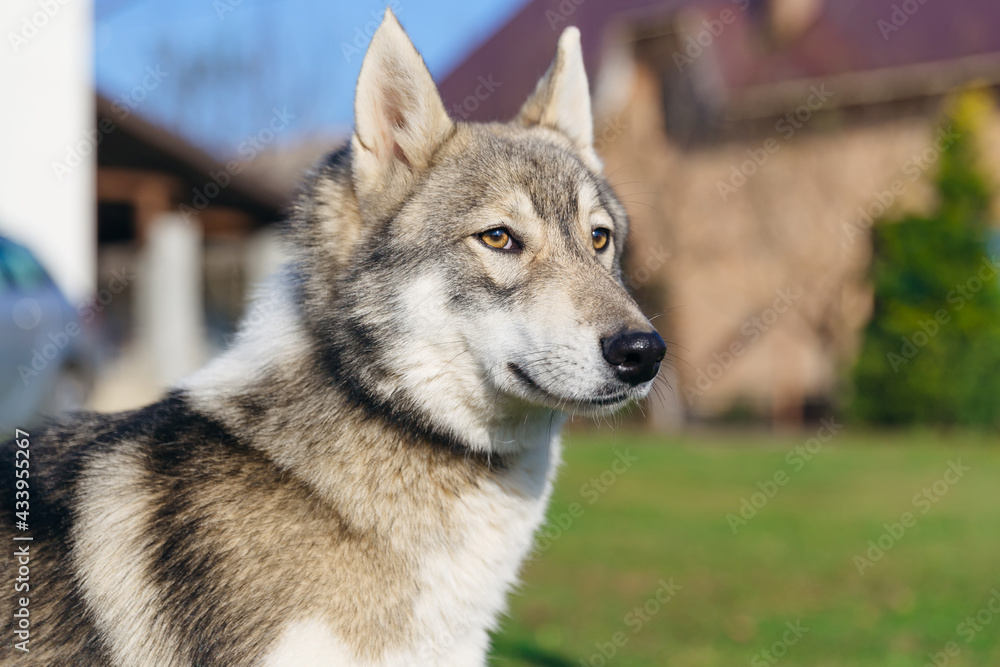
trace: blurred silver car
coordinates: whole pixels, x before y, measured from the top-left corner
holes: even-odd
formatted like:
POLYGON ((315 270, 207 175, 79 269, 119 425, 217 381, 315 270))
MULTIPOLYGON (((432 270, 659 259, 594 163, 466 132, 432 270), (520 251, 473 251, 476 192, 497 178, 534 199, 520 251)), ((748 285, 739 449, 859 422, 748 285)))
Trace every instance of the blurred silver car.
POLYGON ((0 235, 0 437, 4 440, 13 429, 30 427, 45 416, 82 407, 92 386, 93 368, 91 337, 77 313, 30 250, 0 235))

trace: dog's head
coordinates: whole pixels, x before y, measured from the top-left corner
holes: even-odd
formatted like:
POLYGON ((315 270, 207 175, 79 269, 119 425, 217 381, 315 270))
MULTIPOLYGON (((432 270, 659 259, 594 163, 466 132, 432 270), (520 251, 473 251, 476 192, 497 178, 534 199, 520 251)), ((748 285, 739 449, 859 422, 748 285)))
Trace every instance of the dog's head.
POLYGON ((627 230, 627 216, 603 177, 594 149, 590 99, 577 30, 569 27, 561 37, 554 62, 515 120, 508 124, 470 124, 450 120, 425 64, 391 12, 387 12, 362 64, 355 101, 355 130, 350 145, 312 185, 312 197, 326 203, 308 204, 299 213, 309 231, 298 239, 307 250, 305 292, 315 331, 327 344, 331 366, 353 393, 394 413, 419 414, 425 423, 481 450, 502 450, 503 424, 527 422, 526 416, 558 409, 591 414, 608 413, 648 394, 666 349, 663 341, 622 286, 620 261, 627 230))

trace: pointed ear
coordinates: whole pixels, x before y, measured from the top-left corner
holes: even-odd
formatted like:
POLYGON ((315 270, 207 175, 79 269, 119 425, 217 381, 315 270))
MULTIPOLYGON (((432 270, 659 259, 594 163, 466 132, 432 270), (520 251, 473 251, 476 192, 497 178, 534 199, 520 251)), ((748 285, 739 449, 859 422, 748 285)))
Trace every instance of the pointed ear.
POLYGON ((560 37, 555 58, 548 71, 538 83, 535 90, 523 106, 517 118, 524 125, 541 125, 555 129, 567 135, 587 163, 600 172, 601 164, 593 149, 593 123, 589 87, 581 50, 579 29, 571 26, 566 28, 560 37))
POLYGON ((453 126, 426 65, 391 10, 387 9, 382 23, 373 36, 361 68, 355 96, 355 129, 352 139, 352 164, 355 189, 363 210, 379 217, 393 210, 405 197, 414 183, 426 169, 433 153, 449 134, 453 126))

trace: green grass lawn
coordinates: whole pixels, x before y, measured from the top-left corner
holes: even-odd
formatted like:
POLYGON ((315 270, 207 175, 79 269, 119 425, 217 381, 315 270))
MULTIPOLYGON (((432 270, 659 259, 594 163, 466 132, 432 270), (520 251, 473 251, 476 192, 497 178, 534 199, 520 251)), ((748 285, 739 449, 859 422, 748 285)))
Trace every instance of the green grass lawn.
POLYGON ((681 666, 782 665, 888 667, 933 664, 927 653, 953 652, 938 657, 938 665, 1000 665, 1000 618, 987 605, 1000 612, 1000 449, 986 436, 965 435, 839 433, 807 461, 793 453, 809 436, 733 435, 657 437, 604 430, 570 434, 565 440, 564 459, 549 515, 548 537, 523 571, 523 584, 511 600, 511 610, 495 640, 492 664, 504 666, 681 666), (738 515, 743 497, 763 506, 734 533, 726 514, 738 515), (889 547, 860 574, 854 556, 867 558, 868 540, 889 547), (779 471, 786 475, 771 498, 750 496, 779 471), (617 454, 627 452, 636 462, 614 466, 617 454), (948 466, 957 461, 970 469, 959 477, 948 466), (909 526, 894 526, 909 511, 909 526), (675 586, 672 599, 662 584, 675 586))

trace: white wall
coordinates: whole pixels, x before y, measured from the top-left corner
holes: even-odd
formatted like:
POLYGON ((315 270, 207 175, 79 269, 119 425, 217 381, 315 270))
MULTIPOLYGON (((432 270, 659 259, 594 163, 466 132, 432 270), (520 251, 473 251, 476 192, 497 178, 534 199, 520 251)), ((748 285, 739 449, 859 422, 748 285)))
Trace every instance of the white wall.
POLYGON ((28 246, 37 254, 73 304, 85 298, 93 291, 96 271, 96 233, 94 117, 92 26, 93 9, 91 0, 2 0, 0 11, 0 232, 28 246))

